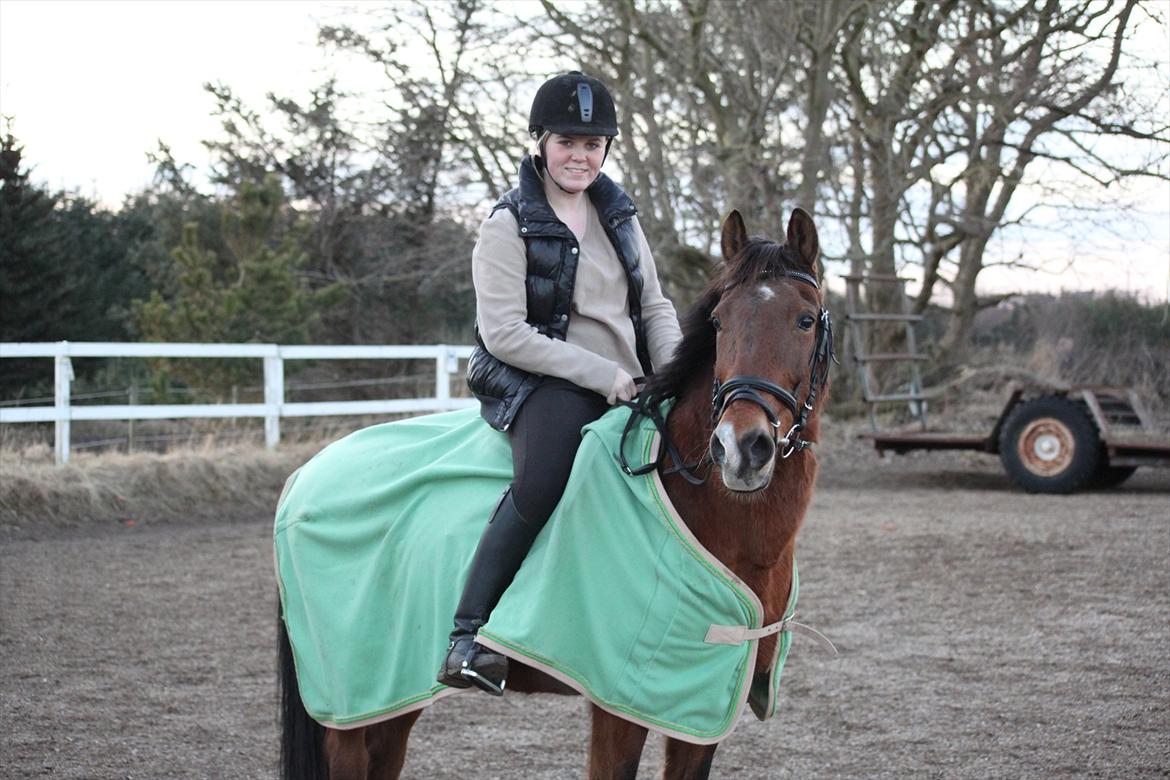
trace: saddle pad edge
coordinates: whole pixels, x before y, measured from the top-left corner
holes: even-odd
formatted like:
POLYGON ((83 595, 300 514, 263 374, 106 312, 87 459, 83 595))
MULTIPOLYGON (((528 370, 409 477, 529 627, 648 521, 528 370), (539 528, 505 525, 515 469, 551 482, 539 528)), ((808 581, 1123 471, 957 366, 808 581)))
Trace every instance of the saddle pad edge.
POLYGON ((690 731, 681 726, 657 719, 633 709, 607 701, 598 695, 581 679, 568 670, 555 665, 548 659, 519 645, 490 634, 488 630, 482 628, 476 638, 477 643, 533 668, 569 686, 597 706, 615 716, 645 727, 655 732, 693 744, 705 745, 720 742, 733 732, 739 722, 748 698, 744 683, 755 663, 758 643, 752 642, 744 673, 737 682, 737 692, 734 705, 719 730, 711 732, 690 731))

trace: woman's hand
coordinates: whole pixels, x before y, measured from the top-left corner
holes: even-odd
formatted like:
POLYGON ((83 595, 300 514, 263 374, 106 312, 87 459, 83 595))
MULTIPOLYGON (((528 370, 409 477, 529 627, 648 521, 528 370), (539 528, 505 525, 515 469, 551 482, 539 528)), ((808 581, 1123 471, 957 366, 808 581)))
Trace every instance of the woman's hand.
POLYGON ((628 401, 635 397, 637 390, 634 380, 625 370, 618 366, 614 382, 606 398, 608 405, 614 405, 619 401, 628 401))

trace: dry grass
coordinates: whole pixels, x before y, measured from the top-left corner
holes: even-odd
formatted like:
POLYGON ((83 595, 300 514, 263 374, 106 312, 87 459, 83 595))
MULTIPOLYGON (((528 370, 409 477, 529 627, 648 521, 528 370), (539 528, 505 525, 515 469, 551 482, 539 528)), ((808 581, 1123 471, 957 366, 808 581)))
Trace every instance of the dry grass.
POLYGON ((0 426, 0 538, 36 537, 86 525, 141 524, 196 521, 232 521, 271 516, 286 478, 324 446, 356 429, 387 421, 386 416, 324 418, 284 427, 281 446, 271 451, 264 448, 262 428, 255 424, 253 434, 241 440, 239 429, 224 427, 224 435, 216 435, 216 429, 198 429, 199 421, 169 421, 167 431, 188 430, 167 451, 126 453, 115 450, 74 450, 67 465, 55 466, 51 444, 52 427, 0 426))
MULTIPOLYGON (((321 447, 355 429, 384 421, 385 417, 286 421, 281 448, 265 451, 260 421, 160 421, 136 425, 137 447, 170 447, 167 452, 117 452, 129 443, 125 423, 74 424, 74 440, 108 448, 75 451, 69 465, 59 468, 52 464, 52 426, 0 425, 0 538, 46 534, 64 528, 90 524, 181 522, 188 520, 229 520, 270 516, 285 478, 321 447)), ((1012 332, 1025 333, 1015 345, 1001 340, 974 350, 962 371, 926 382, 941 391, 930 403, 931 428, 956 433, 989 432, 1015 382, 1049 381, 1057 385, 1076 383, 1124 384, 1135 388, 1153 413, 1156 430, 1170 433, 1170 362, 1160 321, 1131 327, 1126 319, 1135 313, 1127 302, 1110 299, 1066 302, 1049 318, 1025 323, 1012 332), (1094 348, 1078 348, 1077 343, 1092 343, 1094 348)), ((851 366, 838 368, 820 450, 832 460, 872 459, 872 451, 856 437, 869 428, 864 406, 852 398, 851 366)), ((907 409, 894 405, 882 415, 882 428, 896 428, 907 423, 907 409)), ((1137 315, 1150 319, 1149 313, 1136 308, 1137 315)))
POLYGON ((198 450, 179 450, 161 454, 75 454, 66 466, 53 466, 50 452, 42 444, 25 452, 0 451, 0 536, 37 536, 87 524, 136 524, 253 518, 271 513, 285 478, 321 447, 320 443, 291 445, 271 452, 260 447, 205 447, 198 450))
MULTIPOLYGON (((8 433, 0 442, 0 538, 38 538, 81 526, 175 522, 253 520, 271 515, 286 477, 325 445, 354 429, 384 420, 346 418, 327 423, 324 428, 289 435, 277 450, 269 451, 257 442, 245 443, 208 435, 164 453, 74 452, 67 466, 54 466, 52 448, 39 436, 8 433)), ((990 361, 931 403, 932 428, 957 433, 984 433, 990 430, 1007 396, 1006 386, 1016 377, 1017 370, 993 369, 990 361)), ((825 463, 863 469, 873 467, 874 456, 870 445, 857 437, 870 429, 865 416, 841 415, 842 408, 831 406, 823 425, 819 451, 825 463)), ((883 414, 883 427, 898 427, 897 413, 883 414)), ((1157 421, 1163 430, 1169 430, 1163 407, 1157 421)), ((1036 373, 1043 373, 1039 360, 1029 368, 1036 373)))

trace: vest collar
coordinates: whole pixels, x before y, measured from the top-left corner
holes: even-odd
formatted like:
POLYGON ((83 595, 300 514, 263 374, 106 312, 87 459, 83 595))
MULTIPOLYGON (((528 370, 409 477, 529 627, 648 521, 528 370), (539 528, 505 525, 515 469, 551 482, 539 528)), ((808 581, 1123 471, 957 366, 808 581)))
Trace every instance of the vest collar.
MULTIPOLYGON (((548 201, 544 189, 544 184, 537 170, 538 165, 543 166, 543 162, 526 155, 521 161, 519 171, 519 201, 517 205, 519 223, 525 235, 552 235, 564 237, 572 237, 571 231, 556 215, 548 201)), ((626 193, 604 173, 599 173, 598 177, 588 188, 587 192, 604 225, 609 228, 637 213, 635 206, 626 193)))

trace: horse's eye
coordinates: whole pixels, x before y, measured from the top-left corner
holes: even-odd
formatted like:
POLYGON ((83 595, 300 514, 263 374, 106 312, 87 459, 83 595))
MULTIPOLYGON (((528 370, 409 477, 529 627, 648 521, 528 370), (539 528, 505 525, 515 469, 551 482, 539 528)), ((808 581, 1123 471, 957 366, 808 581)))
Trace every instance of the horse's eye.
POLYGON ((800 317, 797 324, 800 329, 807 331, 813 327, 816 321, 814 317, 806 314, 800 317))
POLYGON ((710 321, 713 327, 716 332, 720 332, 722 329, 722 324, 718 317, 714 316, 710 316, 710 321))

